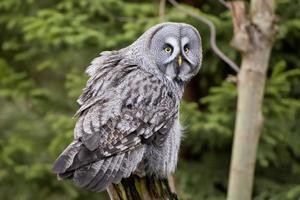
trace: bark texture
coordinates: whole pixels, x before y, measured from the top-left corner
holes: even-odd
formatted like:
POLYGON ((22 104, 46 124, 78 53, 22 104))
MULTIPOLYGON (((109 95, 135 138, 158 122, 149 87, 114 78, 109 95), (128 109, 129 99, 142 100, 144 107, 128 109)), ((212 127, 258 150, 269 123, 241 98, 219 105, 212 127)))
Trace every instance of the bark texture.
POLYGON ((171 180, 165 179, 161 180, 153 177, 140 177, 136 175, 133 175, 128 178, 121 181, 121 183, 114 185, 110 185, 107 190, 109 194, 111 200, 179 200, 174 190, 173 182, 172 178, 171 180))
POLYGON ((229 184, 227 200, 250 200, 252 195, 252 190, 257 148, 263 122, 262 107, 265 83, 268 64, 273 43, 276 33, 274 6, 273 0, 252 0, 250 4, 250 12, 246 13, 245 3, 241 1, 230 2, 233 19, 234 29, 234 37, 232 41, 232 45, 241 52, 242 56, 241 68, 238 77, 238 98, 237 113, 234 136, 231 164, 230 171, 229 184))

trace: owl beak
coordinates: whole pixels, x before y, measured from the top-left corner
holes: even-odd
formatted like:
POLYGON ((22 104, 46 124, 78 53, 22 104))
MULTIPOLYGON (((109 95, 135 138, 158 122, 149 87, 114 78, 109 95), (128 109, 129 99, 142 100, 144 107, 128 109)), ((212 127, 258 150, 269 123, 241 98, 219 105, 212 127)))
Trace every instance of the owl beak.
POLYGON ((177 63, 178 61, 178 63, 179 68, 182 64, 182 56, 180 54, 178 57, 177 63))

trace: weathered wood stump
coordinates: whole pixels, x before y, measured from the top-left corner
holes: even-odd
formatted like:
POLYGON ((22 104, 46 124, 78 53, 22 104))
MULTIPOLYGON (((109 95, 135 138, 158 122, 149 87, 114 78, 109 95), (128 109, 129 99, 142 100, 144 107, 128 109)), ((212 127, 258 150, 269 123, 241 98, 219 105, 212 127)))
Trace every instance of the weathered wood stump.
POLYGON ((175 193, 174 188, 170 183, 168 179, 158 179, 152 176, 140 177, 136 175, 133 175, 128 178, 123 180, 118 184, 114 184, 109 186, 107 190, 111 199, 112 200, 178 200, 177 194, 175 193))

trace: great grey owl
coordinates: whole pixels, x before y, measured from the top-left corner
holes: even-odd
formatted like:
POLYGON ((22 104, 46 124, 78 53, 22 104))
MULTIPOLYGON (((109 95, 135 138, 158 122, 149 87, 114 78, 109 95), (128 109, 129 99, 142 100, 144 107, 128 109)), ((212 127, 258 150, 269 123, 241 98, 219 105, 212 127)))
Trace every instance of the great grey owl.
POLYGON ((78 100, 80 107, 77 113, 78 118, 74 132, 74 140, 61 154, 57 159, 53 167, 53 172, 57 174, 60 180, 71 178, 79 186, 94 191, 103 191, 110 183, 118 183, 123 178, 129 177, 136 170, 142 171, 146 174, 164 178, 174 171, 176 166, 181 136, 181 127, 179 121, 179 104, 183 94, 185 84, 198 72, 202 58, 202 48, 200 36, 197 30, 190 25, 182 23, 161 23, 149 29, 133 43, 127 47, 117 51, 102 52, 99 57, 93 60, 85 72, 91 77, 78 100))

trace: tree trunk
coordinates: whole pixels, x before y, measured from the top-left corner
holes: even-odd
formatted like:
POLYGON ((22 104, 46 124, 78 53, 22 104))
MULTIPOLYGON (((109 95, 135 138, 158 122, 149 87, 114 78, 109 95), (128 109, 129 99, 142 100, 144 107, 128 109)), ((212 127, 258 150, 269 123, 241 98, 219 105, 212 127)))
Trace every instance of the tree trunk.
POLYGON ((168 181, 168 179, 162 179, 164 180, 157 179, 153 177, 140 177, 136 175, 133 175, 128 178, 121 181, 121 183, 117 184, 110 185, 107 190, 111 199, 112 200, 178 200, 177 196, 174 190, 174 187, 169 183, 172 183, 172 180, 168 181))
POLYGON ((241 69, 238 75, 238 98, 237 113, 232 153, 228 193, 227 200, 250 200, 252 195, 253 180, 256 158, 256 153, 263 121, 262 110, 262 106, 267 69, 273 42, 275 37, 275 25, 274 4, 273 0, 252 0, 250 7, 250 16, 245 11, 245 7, 244 2, 238 1, 230 3, 233 16, 234 34, 232 45, 242 53, 242 60, 241 69))

